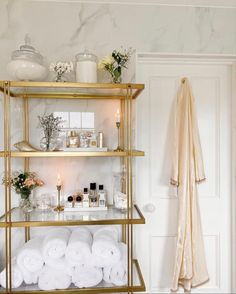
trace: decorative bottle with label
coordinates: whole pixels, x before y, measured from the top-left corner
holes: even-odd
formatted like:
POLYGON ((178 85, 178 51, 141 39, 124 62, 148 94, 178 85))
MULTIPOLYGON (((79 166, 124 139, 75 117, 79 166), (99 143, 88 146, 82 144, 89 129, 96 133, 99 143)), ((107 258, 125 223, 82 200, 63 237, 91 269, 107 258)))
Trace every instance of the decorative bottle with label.
POLYGON ((73 208, 74 206, 74 200, 73 196, 69 196, 68 195, 67 200, 65 204, 65 207, 68 208, 73 208))
POLYGON ((82 207, 84 208, 88 208, 89 206, 89 197, 88 188, 84 188, 83 198, 82 207))
POLYGON ((83 207, 83 201, 82 203, 83 199, 83 194, 80 192, 78 193, 74 196, 74 207, 78 208, 83 207))
POLYGON ((106 207, 106 194, 104 190, 104 186, 103 185, 99 185, 98 197, 99 207, 106 207))
POLYGON ((97 207, 98 205, 98 197, 96 189, 96 183, 90 183, 90 191, 89 195, 90 203, 90 207, 97 207))

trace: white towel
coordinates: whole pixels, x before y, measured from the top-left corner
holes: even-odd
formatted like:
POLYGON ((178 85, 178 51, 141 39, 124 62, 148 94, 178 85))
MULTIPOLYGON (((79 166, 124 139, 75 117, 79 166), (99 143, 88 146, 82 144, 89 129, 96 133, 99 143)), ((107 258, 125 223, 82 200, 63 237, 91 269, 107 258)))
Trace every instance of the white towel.
POLYGON ((91 251, 92 241, 93 241, 92 236, 88 229, 84 228, 77 228, 77 229, 73 231, 70 237, 67 248, 65 254, 66 259, 71 266, 83 265, 84 264, 89 265, 92 259, 91 255, 91 251))
POLYGON ((67 275, 64 271, 56 270, 55 269, 48 266, 44 266, 39 276, 38 285, 38 287, 42 290, 47 290, 45 291, 60 289, 68 289, 71 283, 71 276, 67 275))
POLYGON ((70 230, 69 230, 65 228, 58 228, 54 229, 49 232, 48 233, 43 242, 43 247, 42 249, 44 261, 45 261, 49 258, 56 259, 61 258, 65 253, 68 242, 70 235, 70 230))
POLYGON ((102 280, 103 276, 102 269, 100 268, 89 266, 84 265, 82 266, 76 266, 73 273, 72 277, 72 281, 76 287, 81 288, 92 287, 98 285, 102 280))
POLYGON ((115 264, 119 261, 121 257, 120 250, 118 244, 118 232, 114 228, 106 227, 108 228, 104 227, 95 232, 94 234, 94 238, 92 248, 92 254, 94 265, 98 267, 104 267, 111 266, 115 264))
POLYGON ((38 282, 39 273, 40 273, 42 269, 38 271, 33 273, 31 272, 30 272, 23 267, 19 266, 19 270, 20 269, 23 276, 23 281, 24 279, 25 284, 29 285, 33 284, 37 284, 38 282))
POLYGON ((65 258, 66 257, 63 257, 59 259, 50 259, 48 258, 45 263, 48 266, 56 270, 64 271, 65 273, 66 274, 72 276, 73 270, 73 268, 68 262, 65 258))
MULTIPOLYGON (((16 263, 12 264, 12 288, 16 288, 20 287, 23 282, 23 276, 21 272, 21 271, 16 263)), ((0 283, 3 288, 6 288, 6 267, 0 274, 0 283)), ((9 284, 10 280, 9 277, 9 273, 8 276, 8 287, 10 286, 9 284)), ((8 269, 8 274, 9 272, 9 267, 8 269)))
POLYGON ((127 245, 123 243, 119 243, 119 247, 121 252, 121 259, 114 265, 109 267, 105 267, 103 270, 103 277, 104 281, 108 283, 112 283, 116 285, 117 286, 122 286, 127 284, 127 245))
POLYGON ((37 272, 38 271, 42 269, 44 262, 42 256, 42 239, 40 238, 37 238, 30 240, 26 243, 23 246, 19 251, 17 255, 17 265, 18 265, 20 269, 24 269, 31 273, 37 272))

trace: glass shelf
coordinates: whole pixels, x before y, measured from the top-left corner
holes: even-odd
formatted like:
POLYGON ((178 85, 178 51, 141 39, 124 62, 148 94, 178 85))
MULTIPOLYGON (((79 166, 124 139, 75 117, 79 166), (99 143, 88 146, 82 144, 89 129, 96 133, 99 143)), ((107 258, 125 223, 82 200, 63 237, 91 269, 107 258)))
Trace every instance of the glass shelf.
MULTIPOLYGON (((112 151, 92 151, 94 152, 89 151, 83 152, 85 151, 63 151, 45 152, 41 151, 33 152, 29 152, 11 151, 11 157, 124 157, 132 154, 132 156, 144 156, 144 152, 143 151, 133 150, 132 152, 126 151, 118 151, 120 152, 112 151)), ((0 152, 0 157, 4 157, 4 152, 0 152)))
MULTIPOLYGON (((72 286, 68 289, 64 290, 58 290, 44 291, 39 289, 37 285, 23 285, 18 288, 14 289, 12 289, 12 293, 17 293, 21 294, 26 293, 40 293, 38 294, 47 293, 63 293, 67 292, 71 293, 82 293, 86 294, 93 293, 116 293, 127 292, 132 289, 125 285, 126 286, 114 286, 113 284, 109 284, 102 281, 100 284, 95 287, 88 288, 84 288, 80 289, 72 286)), ((140 267, 138 262, 135 258, 133 261, 133 284, 132 291, 135 292, 142 292, 146 290, 144 281, 140 267)), ((0 293, 5 293, 5 289, 1 288, 0 289, 0 293)))
POLYGON ((4 227, 10 225, 13 227, 28 227, 51 226, 63 226, 86 225, 96 225, 119 224, 144 224, 145 222, 144 217, 136 204, 133 207, 133 218, 128 220, 128 216, 127 212, 122 212, 110 206, 107 211, 67 212, 62 212, 58 213, 53 211, 45 212, 39 212, 35 210, 28 214, 23 214, 21 210, 18 207, 11 210, 11 222, 6 223, 6 219, 4 214, 0 219, 0 227, 4 227))
MULTIPOLYGON (((10 91, 11 97, 20 97, 24 96, 30 98, 39 98, 74 99, 125 99, 127 96, 127 89, 131 89, 131 94, 133 99, 137 97, 144 88, 144 84, 113 84, 105 83, 107 84, 95 83, 73 83, 39 82, 10 81, 10 91)), ((0 91, 4 92, 3 90, 4 81, 0 81, 0 91)))

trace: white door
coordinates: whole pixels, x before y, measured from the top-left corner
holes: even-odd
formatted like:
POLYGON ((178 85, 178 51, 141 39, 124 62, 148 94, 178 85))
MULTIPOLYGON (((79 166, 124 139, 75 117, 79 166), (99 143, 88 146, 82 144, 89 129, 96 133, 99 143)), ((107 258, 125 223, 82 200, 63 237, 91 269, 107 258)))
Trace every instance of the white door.
MULTIPOLYGON (((137 161, 137 200, 144 212, 146 219, 146 226, 138 227, 136 236, 138 245, 137 252, 144 274, 148 293, 162 293, 170 291, 173 273, 176 239, 178 201, 175 188, 170 186, 171 157, 173 124, 173 105, 180 79, 184 77, 189 77, 196 103, 199 128, 204 160, 205 170, 207 180, 198 187, 201 215, 208 269, 211 281, 191 292, 231 293, 231 248, 230 232, 231 210, 230 205, 231 195, 231 69, 227 64, 202 61, 180 60, 167 60, 140 58, 137 62, 137 81, 145 84, 145 92, 137 99, 137 125, 138 129, 137 144, 138 148, 144 150, 146 154, 145 158, 137 161)), ((180 288, 179 292, 184 292, 180 288)))

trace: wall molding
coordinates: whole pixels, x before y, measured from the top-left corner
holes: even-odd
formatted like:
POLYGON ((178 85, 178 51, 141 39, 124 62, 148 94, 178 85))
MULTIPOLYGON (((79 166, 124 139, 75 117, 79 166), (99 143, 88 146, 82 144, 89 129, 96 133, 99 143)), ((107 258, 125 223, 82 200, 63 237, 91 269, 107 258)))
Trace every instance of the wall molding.
MULTIPOLYGON (((82 3, 86 3, 91 4, 89 3, 100 4, 108 4, 129 5, 143 5, 172 6, 192 7, 215 8, 225 8, 232 9, 236 8, 236 0, 146 0, 148 1, 142 0, 33 0, 35 2, 56 2, 60 3, 61 2, 82 3)), ((27 1, 31 1, 32 3, 32 0, 26 0, 27 1)))

